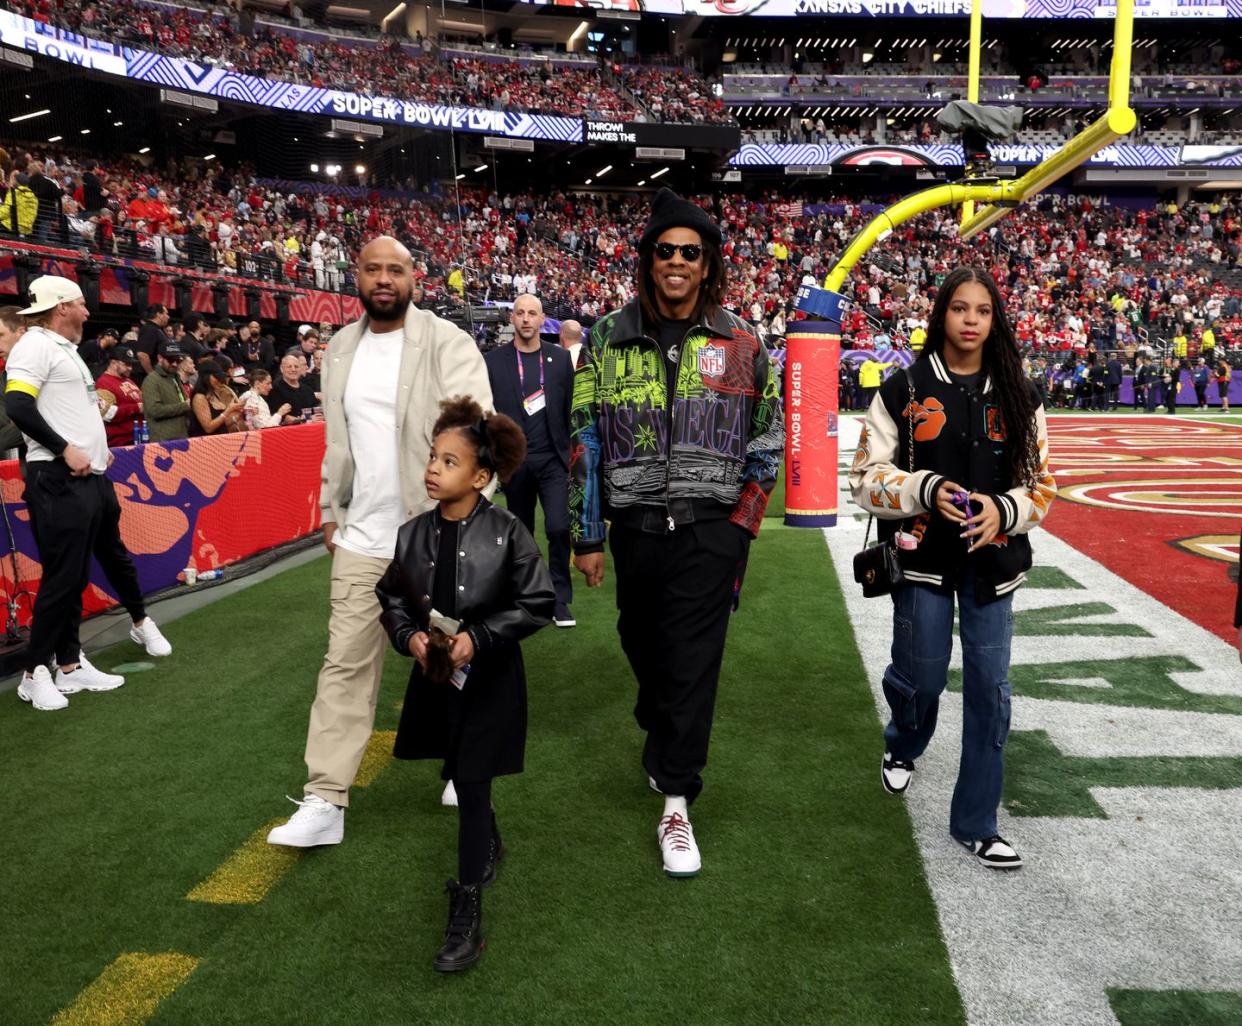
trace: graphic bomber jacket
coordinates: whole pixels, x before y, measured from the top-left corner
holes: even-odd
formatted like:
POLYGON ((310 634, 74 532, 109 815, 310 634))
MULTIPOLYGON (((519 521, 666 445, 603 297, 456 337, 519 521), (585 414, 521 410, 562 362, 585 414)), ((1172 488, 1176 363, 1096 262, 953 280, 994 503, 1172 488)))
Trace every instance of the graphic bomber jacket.
POLYGON ((664 357, 657 342, 643 333, 640 307, 636 299, 592 327, 590 359, 576 373, 571 414, 571 528, 577 552, 600 551, 605 537, 605 516, 633 509, 657 509, 679 523, 678 504, 684 501, 717 503, 731 510, 727 519, 756 537, 776 478, 785 440, 778 382, 767 351, 744 321, 722 309, 689 330, 682 341, 671 409, 664 357))

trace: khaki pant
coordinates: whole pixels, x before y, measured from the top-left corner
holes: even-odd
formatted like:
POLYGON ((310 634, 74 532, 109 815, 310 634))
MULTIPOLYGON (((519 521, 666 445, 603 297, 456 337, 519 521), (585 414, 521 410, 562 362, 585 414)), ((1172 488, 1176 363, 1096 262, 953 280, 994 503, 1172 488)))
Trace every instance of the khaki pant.
POLYGON ((373 728, 385 653, 390 643, 379 621, 380 607, 374 588, 388 567, 389 560, 360 555, 338 545, 332 557, 330 595, 329 645, 318 679, 316 697, 311 709, 305 756, 308 773, 306 793, 316 795, 342 808, 349 805, 349 788, 353 782, 373 728))

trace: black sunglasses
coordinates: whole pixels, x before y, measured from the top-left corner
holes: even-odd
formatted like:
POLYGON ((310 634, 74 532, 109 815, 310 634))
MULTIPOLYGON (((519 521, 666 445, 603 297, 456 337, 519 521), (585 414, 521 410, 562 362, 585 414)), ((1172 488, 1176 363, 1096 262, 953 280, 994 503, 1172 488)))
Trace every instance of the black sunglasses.
POLYGON ((675 252, 679 251, 683 259, 688 263, 692 263, 698 260, 702 253, 702 247, 697 244, 685 244, 680 246, 665 242, 658 242, 653 249, 659 259, 666 261, 671 260, 675 252))

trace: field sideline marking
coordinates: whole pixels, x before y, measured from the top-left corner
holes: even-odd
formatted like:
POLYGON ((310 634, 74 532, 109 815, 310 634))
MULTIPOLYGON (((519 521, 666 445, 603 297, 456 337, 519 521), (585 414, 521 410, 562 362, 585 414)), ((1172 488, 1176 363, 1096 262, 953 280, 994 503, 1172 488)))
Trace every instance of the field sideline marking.
MULTIPOLYGON (((273 820, 260 827, 223 863, 206 879, 187 892, 186 900, 208 903, 232 905, 254 905, 260 903, 270 891, 301 858, 303 850, 268 844, 266 838, 269 831, 284 820, 273 820)), ((392 761, 392 753, 395 731, 375 731, 369 740, 354 783, 355 788, 366 787, 373 783, 392 761)))
MULTIPOLYGON (((1078 779, 1098 809, 1057 810, 1059 815, 1016 820, 1018 810, 1002 808, 1001 833, 1012 827, 1029 864, 1018 875, 997 878, 969 861, 947 835, 948 802, 957 768, 962 713, 960 692, 945 693, 936 741, 922 759, 906 801, 968 1021, 973 1026, 1145 1026, 1174 1018, 1126 1019, 1110 1005, 1110 994, 1133 987, 1169 1000, 1177 993, 1216 1003, 1242 1001, 1236 969, 1241 948, 1229 917, 1242 899, 1234 835, 1242 789, 1212 790, 1153 780, 1139 784, 1090 776, 1078 779)), ((1023 694, 1013 702, 1016 736, 1029 742, 1033 731, 1045 731, 1062 763, 1073 758, 1114 769, 1167 755, 1242 759, 1242 715, 1157 707, 1152 700, 1085 703, 1068 689, 1109 687, 1113 681, 1092 675, 1090 660, 1113 671, 1119 662, 1164 656, 1186 665, 1172 670, 1172 685, 1194 697, 1238 696, 1237 650, 1049 532, 1035 542, 1041 562, 1035 587, 1022 589, 1015 601, 1020 618, 1066 606, 1066 581, 1078 584, 1078 597, 1105 597, 1119 612, 1108 621, 1144 625, 1151 637, 1088 637, 1053 633, 1014 637, 1012 671, 1058 659, 1085 663, 1062 683, 1066 693, 1023 694)), ((890 653, 885 610, 842 584, 850 622, 882 723, 889 711, 879 683, 890 653)), ((862 542, 864 525, 846 517, 824 535, 839 576, 847 582, 852 558, 862 542)), ((841 434, 842 460, 860 425, 851 422, 841 434)), ((960 646, 954 645, 953 667, 961 666, 960 646)))
POLYGON ((141 1026, 153 1016, 161 1002, 175 991, 189 976, 199 964, 199 959, 176 952, 154 954, 132 953, 121 954, 101 972, 77 997, 72 1004, 58 1013, 49 1026, 141 1026))

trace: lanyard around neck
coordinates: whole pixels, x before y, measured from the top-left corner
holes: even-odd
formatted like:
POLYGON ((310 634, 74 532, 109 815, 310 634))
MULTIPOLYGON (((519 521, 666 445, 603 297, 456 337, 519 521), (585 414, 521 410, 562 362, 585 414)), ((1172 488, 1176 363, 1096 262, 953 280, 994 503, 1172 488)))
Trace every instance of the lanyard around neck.
MULTIPOLYGON (((519 377, 521 388, 524 394, 525 383, 524 382, 523 351, 518 348, 515 343, 514 347, 517 357, 517 361, 519 377)), ((540 378, 540 391, 544 390, 544 366, 540 349, 529 355, 536 355, 539 368, 540 378)))
POLYGON ((89 396, 93 399, 96 390, 94 381, 90 374, 89 370, 78 352, 77 345, 54 332, 40 326, 35 326, 27 330, 40 332, 70 356, 83 379, 83 383, 89 396))

